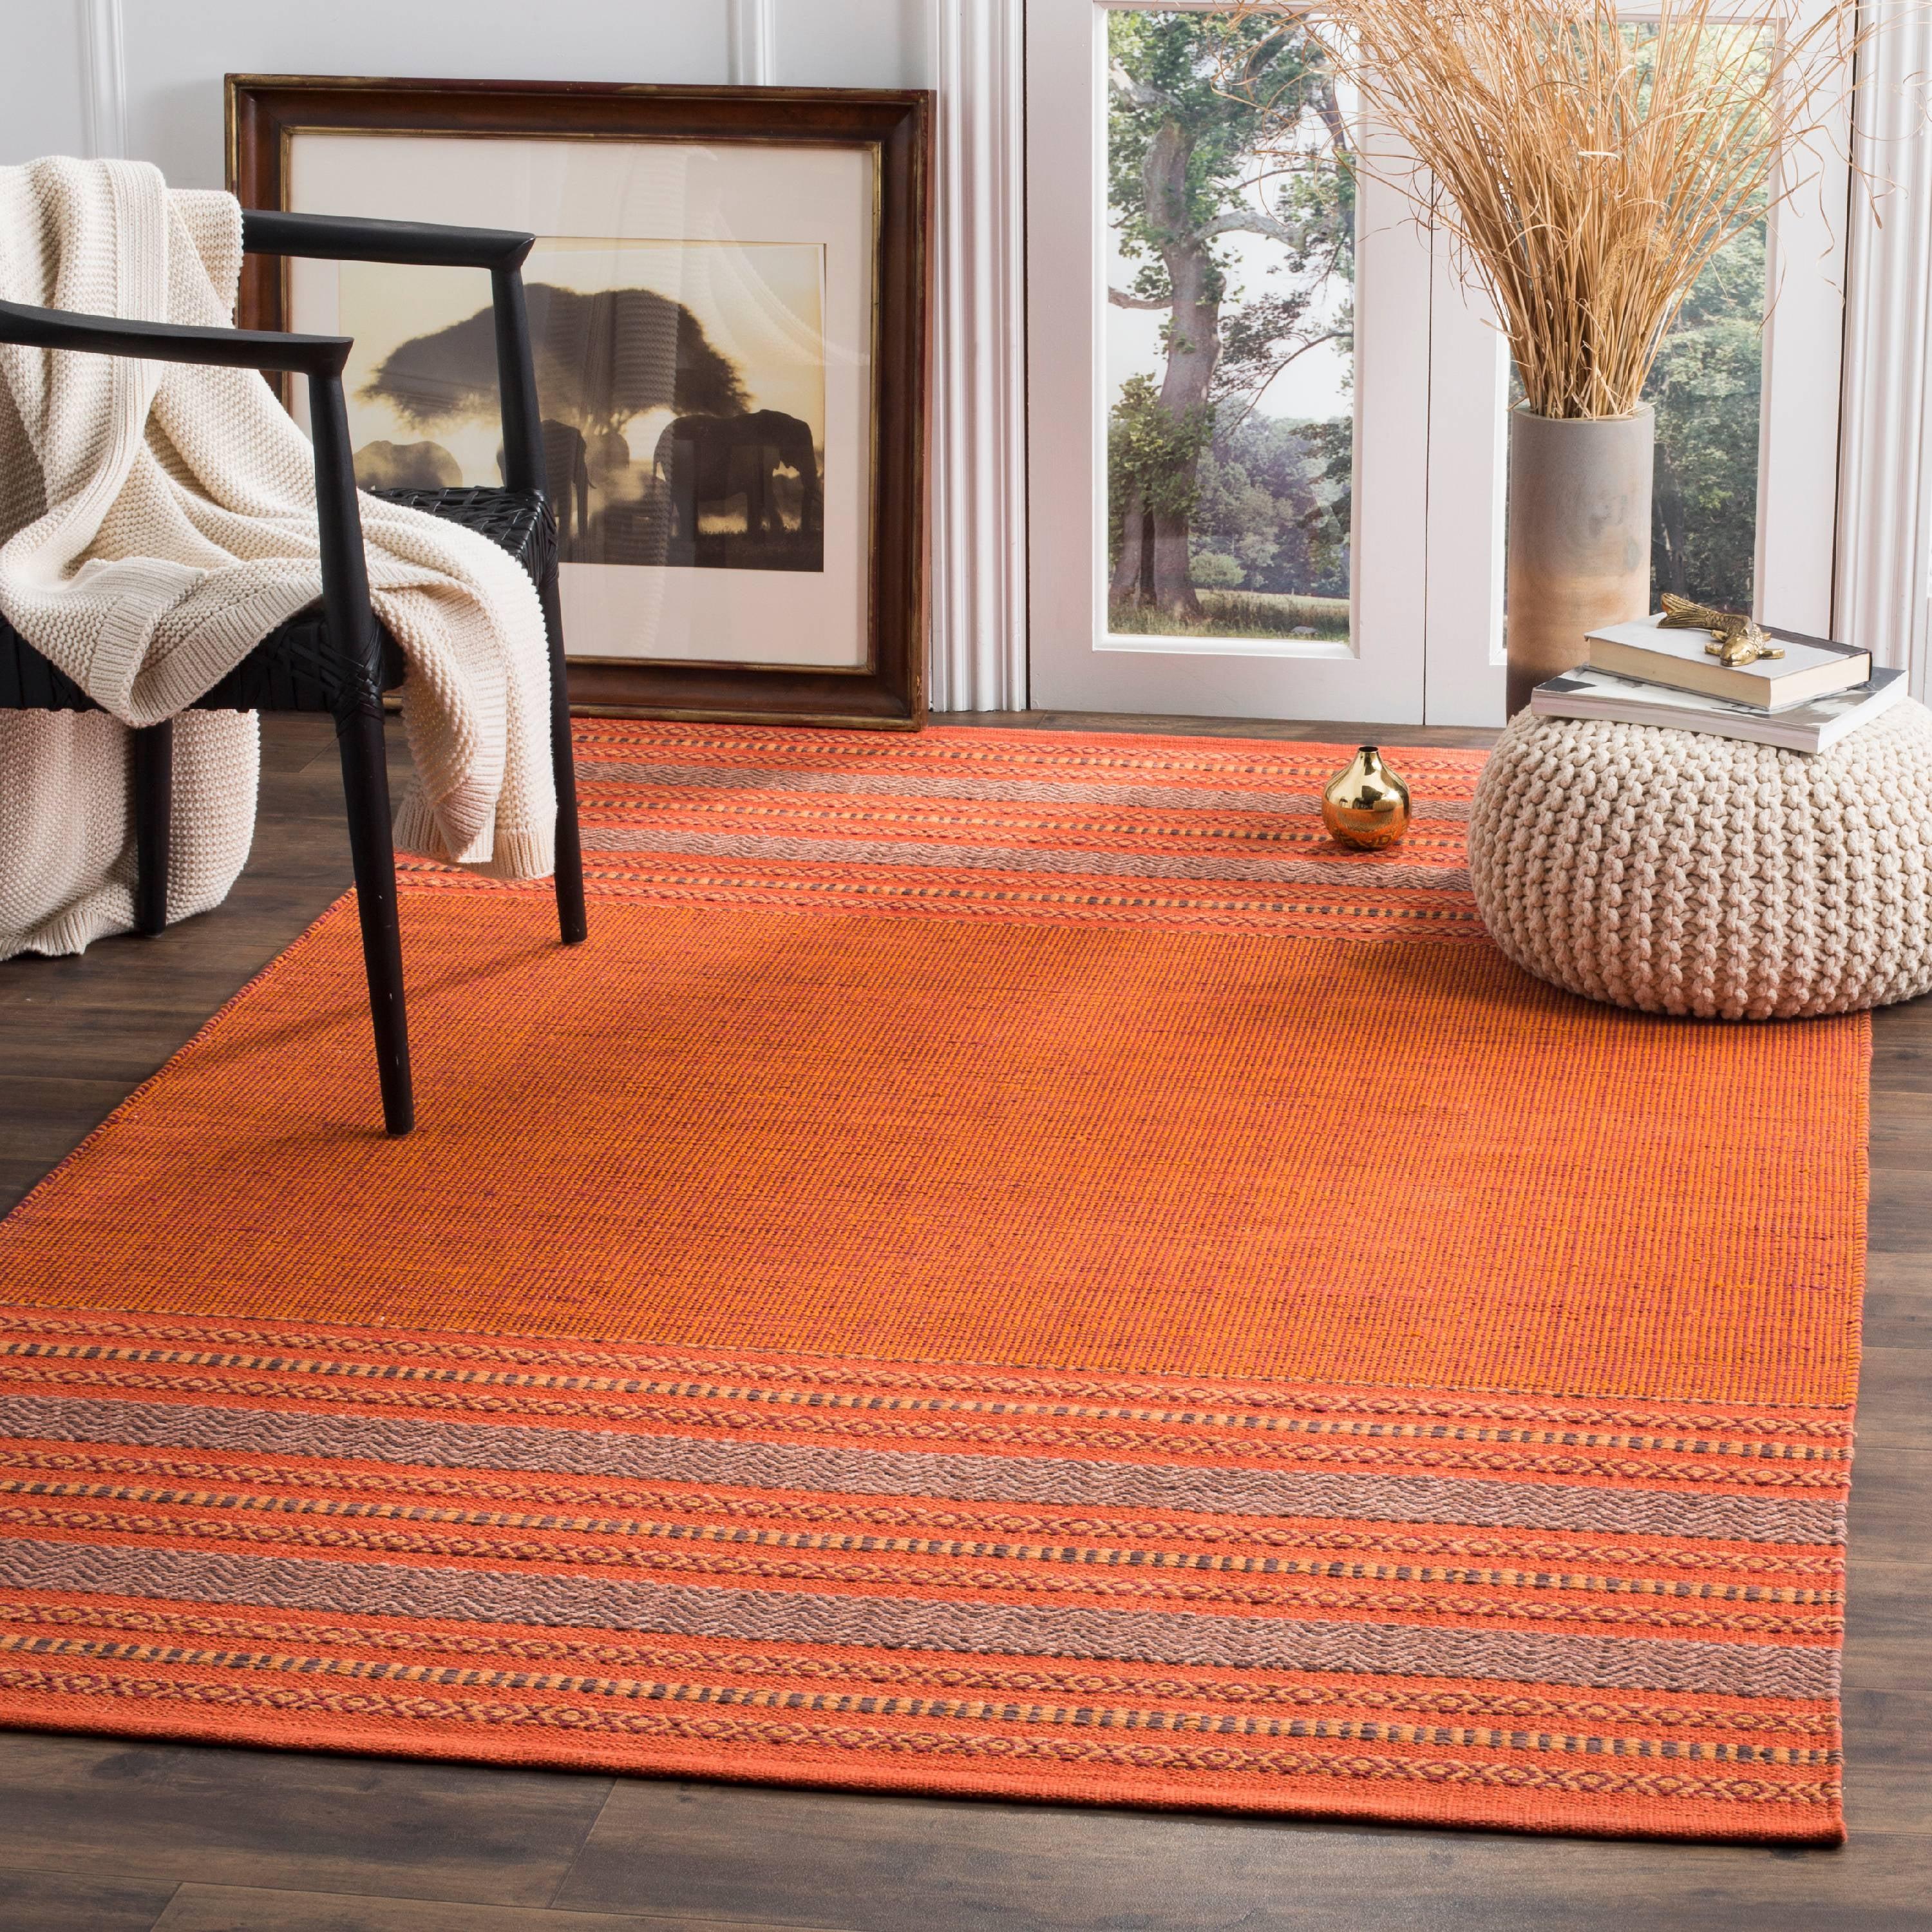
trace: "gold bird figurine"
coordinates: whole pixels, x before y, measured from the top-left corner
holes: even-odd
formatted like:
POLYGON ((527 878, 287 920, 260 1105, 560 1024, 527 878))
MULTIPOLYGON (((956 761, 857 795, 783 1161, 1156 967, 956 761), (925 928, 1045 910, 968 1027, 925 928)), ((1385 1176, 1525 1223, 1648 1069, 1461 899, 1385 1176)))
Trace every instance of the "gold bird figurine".
POLYGON ((1703 606, 1666 591, 1660 597, 1665 613, 1660 627, 1700 629, 1709 632, 1714 640, 1705 646, 1706 653, 1718 657, 1724 666, 1734 668, 1748 665, 1762 658, 1776 660, 1786 655, 1782 648, 1772 645, 1769 635, 1748 616, 1703 606))
POLYGON ((1377 746, 1362 746, 1352 763, 1329 781, 1322 795, 1322 816, 1329 833, 1340 843, 1360 849, 1376 850, 1395 844, 1408 830, 1411 808, 1410 791, 1404 782, 1382 763, 1377 746))

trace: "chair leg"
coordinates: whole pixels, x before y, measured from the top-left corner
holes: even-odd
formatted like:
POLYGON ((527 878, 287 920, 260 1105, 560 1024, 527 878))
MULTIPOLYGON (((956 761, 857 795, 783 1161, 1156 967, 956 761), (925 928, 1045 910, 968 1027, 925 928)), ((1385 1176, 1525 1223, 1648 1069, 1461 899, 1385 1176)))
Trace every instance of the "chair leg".
POLYGON ((338 722, 338 739, 386 1130, 392 1136, 406 1135, 414 1126, 414 1115, 385 743, 380 710, 365 709, 338 722))
POLYGON ((136 874, 134 890, 135 930, 143 937, 161 934, 166 926, 171 834, 172 740, 171 720, 132 731, 133 812, 136 838, 136 874))
POLYGON ((554 882, 561 938, 565 945, 580 943, 587 938, 587 923, 570 720, 566 666, 556 572, 553 571, 543 586, 541 594, 550 651, 551 675, 551 750, 557 804, 554 882))

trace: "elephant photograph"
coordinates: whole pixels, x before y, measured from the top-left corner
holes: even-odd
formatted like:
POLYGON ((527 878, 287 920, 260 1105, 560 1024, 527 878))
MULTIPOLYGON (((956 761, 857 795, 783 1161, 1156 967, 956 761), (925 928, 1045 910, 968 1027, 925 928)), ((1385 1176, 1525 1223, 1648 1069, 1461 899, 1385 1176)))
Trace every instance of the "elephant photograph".
POLYGON ((719 567, 822 569, 823 502, 821 482, 811 425, 781 411, 760 410, 736 416, 686 415, 675 418, 663 430, 655 450, 654 470, 668 517, 668 561, 705 567, 715 552, 719 567))
MULTIPOLYGON (((814 244, 551 240, 541 241, 524 267, 550 496, 566 564, 821 573, 824 568, 825 358, 821 319, 824 250, 814 244)), ((347 385, 358 482, 366 488, 496 484, 502 476, 495 341, 488 291, 433 270, 352 263, 341 269, 340 330, 357 342, 347 385)))

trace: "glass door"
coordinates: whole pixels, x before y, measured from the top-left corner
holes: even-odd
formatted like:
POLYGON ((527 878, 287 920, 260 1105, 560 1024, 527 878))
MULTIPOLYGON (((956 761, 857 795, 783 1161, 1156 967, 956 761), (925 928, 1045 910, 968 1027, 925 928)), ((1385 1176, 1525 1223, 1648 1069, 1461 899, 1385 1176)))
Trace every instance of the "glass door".
MULTIPOLYGON (((1308 36, 1281 16, 1240 20, 1225 6, 1134 0, 1028 0, 1030 703, 1039 708, 1437 724, 1501 723, 1508 354, 1481 296, 1468 290, 1442 234, 1392 182, 1401 158, 1388 132, 1366 124, 1308 36)), ((1827 158, 1802 158, 1804 191, 1780 200, 1701 278, 1660 354, 1652 392, 1658 407, 1657 580, 1800 629, 1827 629, 1835 462, 1844 173, 1827 158)))
MULTIPOLYGON (((1366 129, 1306 35, 1279 19, 1236 23, 1223 8, 1031 0, 1028 23, 1031 702, 1046 708, 1400 721, 1424 717, 1431 461, 1432 311, 1453 280, 1438 272, 1430 230, 1385 176, 1358 166, 1366 129)), ((1502 368, 1496 338, 1455 301, 1483 430, 1478 472, 1496 468, 1502 368)), ((1459 574, 1480 614, 1468 626, 1484 674, 1500 572, 1488 538, 1459 574)))

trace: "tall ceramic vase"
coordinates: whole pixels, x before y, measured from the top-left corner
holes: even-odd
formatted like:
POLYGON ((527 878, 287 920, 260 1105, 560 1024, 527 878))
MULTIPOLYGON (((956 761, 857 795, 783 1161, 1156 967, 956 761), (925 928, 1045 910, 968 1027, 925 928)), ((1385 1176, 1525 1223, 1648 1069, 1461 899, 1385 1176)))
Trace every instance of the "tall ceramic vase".
POLYGON ((1652 408, 1646 404, 1632 417, 1606 419, 1553 419, 1517 407, 1511 413, 1507 559, 1507 712, 1512 717, 1528 704, 1534 686, 1585 661, 1588 630, 1644 615, 1648 609, 1654 422, 1652 408))

